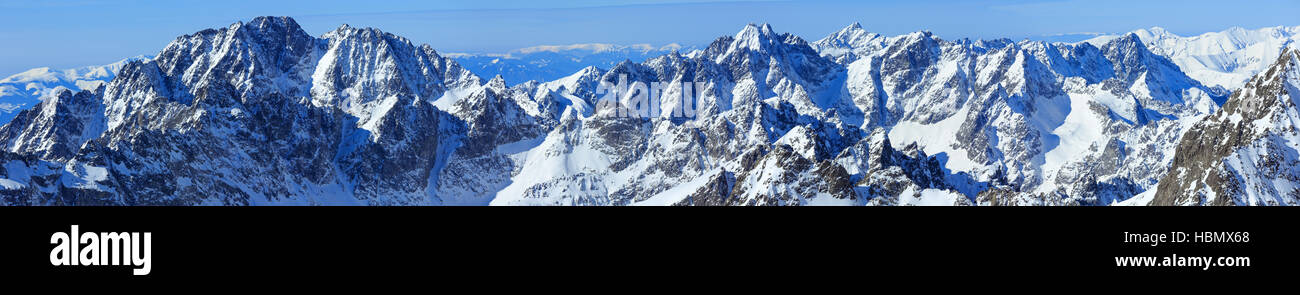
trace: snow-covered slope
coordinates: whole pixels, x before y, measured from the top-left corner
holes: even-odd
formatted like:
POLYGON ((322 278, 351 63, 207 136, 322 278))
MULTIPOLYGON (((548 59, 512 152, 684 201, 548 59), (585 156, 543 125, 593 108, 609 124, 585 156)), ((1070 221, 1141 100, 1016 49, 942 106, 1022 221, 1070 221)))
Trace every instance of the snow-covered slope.
MULTIPOLYGON (((1237 204, 1290 204, 1281 195, 1299 173, 1250 159, 1275 157, 1292 145, 1286 121, 1295 108, 1267 107, 1266 116, 1227 116, 1266 106, 1294 106, 1293 100, 1276 98, 1295 88, 1294 67, 1276 66, 1255 81, 1235 93, 1197 81, 1136 33, 1077 44, 1000 40, 946 40, 926 31, 884 38, 854 24, 813 43, 765 24, 749 24, 693 53, 668 52, 639 62, 624 60, 606 68, 588 65, 551 80, 511 84, 501 74, 485 80, 431 47, 374 29, 342 26, 317 38, 307 35, 291 18, 263 17, 176 38, 152 60, 130 62, 104 87, 79 92, 60 91, 1 129, 0 199, 6 204, 219 205, 307 204, 454 205, 1090 205, 1182 202, 1169 177, 1187 169, 1188 144, 1222 136, 1203 134, 1208 122, 1263 117, 1268 122, 1261 149, 1235 149, 1227 164, 1254 190, 1237 204), (663 93, 663 100, 644 100, 640 91, 609 95, 608 85, 652 85, 656 82, 683 83, 693 90, 647 87, 648 93, 663 93), (1262 103, 1257 97, 1275 97, 1276 104, 1262 103), (694 112, 667 111, 689 105, 694 112)), ((1221 204, 1222 198, 1196 204, 1221 204)))
MULTIPOLYGON (((1290 27, 1279 26, 1250 30, 1236 27, 1220 32, 1214 32, 1188 37, 1179 36, 1159 27, 1133 31, 1154 53, 1165 56, 1176 64, 1189 76, 1208 86, 1219 86, 1229 90, 1240 88, 1252 77, 1266 69, 1285 47, 1296 46, 1300 38, 1300 26, 1290 27)), ((1119 36, 1101 36, 1084 42, 1099 44, 1119 36)))
POLYGON ((883 49, 886 45, 887 38, 875 33, 868 32, 859 23, 855 23, 811 44, 812 47, 824 56, 843 64, 848 64, 862 57, 871 55, 874 52, 883 49))
POLYGON ((147 60, 151 57, 141 55, 125 59, 111 64, 60 70, 53 70, 47 67, 37 68, 0 79, 0 124, 8 123, 20 111, 31 108, 43 98, 53 96, 65 89, 73 91, 94 90, 112 79, 120 68, 130 61, 141 60, 147 60))
POLYGON ((1227 94, 1205 86, 1187 76, 1170 60, 1149 50, 1134 33, 1093 45, 1001 40, 944 40, 924 31, 896 37, 863 39, 878 42, 838 42, 845 36, 865 36, 860 26, 855 24, 814 44, 843 44, 822 55, 835 58, 837 52, 853 52, 858 57, 838 59, 847 63, 847 90, 854 104, 864 113, 863 128, 885 128, 896 148, 915 144, 928 154, 943 156, 945 169, 970 174, 975 183, 991 186, 979 199, 983 204, 1105 204, 1123 200, 1151 188, 1163 174, 1176 141, 1191 122, 1216 110, 1227 94))
POLYGON ((679 204, 943 204, 1107 204, 1127 199, 1154 186, 1164 172, 1175 144, 1190 123, 1217 110, 1225 95, 1187 77, 1166 58, 1151 52, 1132 34, 1098 46, 1034 42, 943 40, 926 32, 886 38, 871 35, 856 24, 813 44, 776 32, 768 25, 749 25, 733 36, 723 37, 692 58, 669 54, 642 64, 624 63, 607 72, 602 80, 613 81, 617 74, 629 74, 637 81, 706 81, 714 92, 699 99, 701 118, 689 126, 670 121, 574 116, 562 132, 555 131, 527 156, 519 179, 496 195, 493 204, 633 204, 644 201, 665 202, 665 192, 686 196, 679 204), (924 177, 908 174, 928 165, 897 164, 894 169, 866 167, 863 152, 848 153, 856 142, 864 152, 884 143, 909 152, 909 162, 933 161, 935 169, 924 177), (928 201, 918 196, 945 196, 955 193, 966 198, 928 201), (830 181, 855 192, 851 195, 827 190, 830 181), (681 169, 670 174, 658 170, 666 162, 681 169), (638 134, 612 138, 605 134, 638 134), (810 53, 815 46, 828 52, 810 53))
MULTIPOLYGON (((603 74, 600 80, 613 83, 623 79, 630 81, 701 82, 703 86, 695 104, 700 108, 695 118, 648 117, 622 117, 606 111, 584 116, 575 108, 566 109, 558 126, 519 157, 521 167, 508 186, 496 194, 491 204, 517 205, 736 204, 815 204, 833 199, 856 200, 845 173, 832 174, 843 179, 822 179, 816 173, 841 170, 827 159, 862 136, 860 129, 841 123, 841 115, 827 109, 846 106, 845 113, 854 113, 841 91, 843 67, 819 56, 805 41, 793 35, 776 33, 769 25, 750 24, 733 36, 721 37, 697 55, 688 56, 672 53, 640 63, 622 62, 603 74), (825 181, 839 181, 841 188, 825 195, 802 195, 825 181), (705 187, 726 187, 725 191, 699 192, 705 187), (752 197, 783 194, 782 198, 758 200, 752 197), (771 179, 772 172, 787 175, 771 179), (813 162, 821 162, 818 169, 813 169, 813 162), (787 184, 796 178, 806 180, 787 184), (761 185, 749 186, 750 181, 761 185)), ((569 92, 585 101, 599 101, 585 93, 569 92)))
POLYGON ((291 18, 259 17, 249 22, 178 37, 152 60, 128 62, 92 101, 83 93, 46 101, 32 111, 25 128, 11 124, 3 135, 9 151, 36 151, 39 161, 25 161, 26 167, 8 167, 10 171, 28 171, 60 180, 40 183, 34 175, 24 187, 40 187, 9 199, 11 204, 156 204, 181 205, 334 204, 441 204, 431 185, 466 127, 460 119, 434 107, 430 102, 447 94, 481 86, 478 78, 426 46, 416 46, 403 38, 375 30, 343 26, 318 38, 307 35, 291 18), (62 122, 80 122, 83 137, 71 136, 78 130, 62 122), (98 116, 79 116, 80 110, 100 108, 98 116), (43 163, 58 163, 60 169, 45 172, 43 163), (82 141, 67 159, 61 151, 82 141), (89 107, 64 107, 73 101, 89 107))
POLYGON ((1180 142, 1169 174, 1162 179, 1152 201, 1156 205, 1300 205, 1300 108, 1296 107, 1300 100, 1300 51, 1291 49, 1284 52, 1263 72, 1253 78, 1229 99, 1221 111, 1197 123, 1180 142))
POLYGON ((654 57, 677 51, 685 53, 695 50, 675 43, 661 46, 652 46, 648 44, 622 45, 595 43, 583 44, 538 46, 519 49, 504 53, 495 54, 489 53, 451 53, 447 54, 467 69, 482 77, 502 76, 509 86, 530 81, 550 81, 559 79, 589 66, 593 66, 607 69, 623 61, 641 62, 654 57))
POLYGON ((84 143, 101 135, 105 128, 103 122, 104 108, 102 98, 104 86, 95 89, 82 91, 77 93, 64 89, 39 103, 34 108, 20 112, 12 123, 0 127, 0 137, 7 139, 3 144, 5 150, 10 152, 36 155, 40 158, 58 161, 67 160, 74 156, 84 143))

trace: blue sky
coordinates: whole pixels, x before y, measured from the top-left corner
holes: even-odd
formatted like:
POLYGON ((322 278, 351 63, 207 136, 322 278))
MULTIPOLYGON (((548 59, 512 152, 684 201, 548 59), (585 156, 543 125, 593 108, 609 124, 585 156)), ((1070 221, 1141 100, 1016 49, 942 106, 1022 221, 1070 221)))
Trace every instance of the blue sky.
POLYGON ((1223 1, 1219 0, 1005 0, 938 0, 882 1, 813 0, 807 1, 578 0, 566 1, 478 0, 421 1, 349 0, 291 1, 278 0, 170 1, 124 0, 52 0, 38 1, 0 0, 0 77, 39 66, 62 68, 109 63, 128 56, 154 54, 177 36, 264 15, 287 15, 296 18, 309 34, 319 35, 343 24, 375 27, 410 38, 417 43, 429 43, 442 52, 502 52, 527 46, 600 42, 619 44, 633 43, 703 45, 719 36, 735 34, 745 23, 771 23, 776 30, 794 33, 813 41, 856 21, 868 30, 891 36, 926 29, 946 38, 1068 39, 1081 37, 1051 37, 1061 33, 1115 33, 1161 25, 1179 35, 1191 35, 1238 26, 1248 28, 1300 24, 1300 0, 1223 1))

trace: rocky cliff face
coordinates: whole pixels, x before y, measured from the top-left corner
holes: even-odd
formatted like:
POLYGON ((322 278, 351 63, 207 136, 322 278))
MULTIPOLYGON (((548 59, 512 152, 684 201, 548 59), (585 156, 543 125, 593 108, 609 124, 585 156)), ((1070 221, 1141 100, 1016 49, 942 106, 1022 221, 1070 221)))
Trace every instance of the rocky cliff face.
POLYGON ((854 25, 813 43, 754 23, 688 56, 673 52, 638 63, 626 61, 607 69, 589 67, 562 79, 507 85, 501 77, 483 80, 428 47, 370 28, 341 27, 318 38, 306 35, 291 18, 261 17, 251 21, 179 37, 151 60, 127 63, 110 83, 98 90, 60 93, 1 128, 0 201, 16 205, 260 205, 265 204, 490 205, 1106 205, 1156 193, 1155 204, 1293 204, 1293 135, 1294 52, 1231 98, 1188 77, 1171 60, 1150 50, 1135 33, 1093 45, 1000 40, 945 40, 926 32, 884 38, 854 25), (656 82, 693 85, 685 102, 686 88, 645 88, 666 99, 645 101, 628 92, 615 97, 601 85, 656 82), (665 111, 628 115, 614 107, 640 104, 665 111), (689 115, 669 111, 684 104, 694 107, 689 115), (1232 139, 1229 143, 1211 143, 1205 138, 1232 139))
POLYGON ((873 36, 857 26, 851 26, 816 43, 830 59, 850 51, 854 57, 838 61, 848 62, 846 88, 853 104, 864 112, 863 128, 885 128, 896 148, 914 144, 929 154, 944 156, 944 169, 967 173, 978 183, 996 188, 1001 200, 989 203, 1056 205, 1077 204, 1102 205, 1126 199, 1151 188, 1165 172, 1173 147, 1191 122, 1215 111, 1226 95, 1186 76, 1169 60, 1148 50, 1135 34, 1113 38, 1098 45, 999 40, 944 40, 925 32, 887 38, 855 38, 864 42, 842 42, 846 36, 873 36))
POLYGON ((1152 204, 1159 205, 1297 205, 1300 201, 1300 141, 1300 133, 1297 129, 1300 117, 1296 102, 1300 100, 1300 52, 1292 49, 1283 53, 1271 67, 1253 78, 1226 102, 1221 111, 1196 123, 1180 141, 1169 173, 1161 179, 1152 204))
POLYGON ((219 29, 211 29, 177 38, 151 61, 129 63, 100 93, 83 93, 44 102, 37 109, 55 109, 53 116, 26 115, 24 122, 6 125, 5 139, 10 151, 35 151, 39 159, 63 165, 62 182, 30 198, 39 204, 199 205, 310 204, 439 204, 429 184, 455 136, 450 130, 464 129, 462 121, 429 104, 451 88, 477 86, 478 79, 427 47, 415 47, 403 38, 373 30, 342 27, 317 39, 306 34, 292 19, 265 17, 219 29), (29 142, 49 142, 48 147, 34 146, 29 142))
POLYGON ((20 112, 15 118, 12 124, 7 124, 0 128, 0 137, 7 139, 4 145, 9 152, 33 155, 54 161, 65 161, 76 155, 82 145, 101 134, 105 129, 103 117, 104 107, 102 100, 103 87, 93 90, 74 93, 66 89, 38 104, 36 108, 20 112))

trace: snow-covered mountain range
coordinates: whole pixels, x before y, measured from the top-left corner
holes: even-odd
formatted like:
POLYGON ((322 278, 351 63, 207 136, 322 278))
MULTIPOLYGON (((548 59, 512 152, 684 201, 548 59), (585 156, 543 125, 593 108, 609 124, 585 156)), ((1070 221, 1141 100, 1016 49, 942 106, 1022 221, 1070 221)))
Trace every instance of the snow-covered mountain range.
POLYGON ((144 55, 124 59, 111 64, 70 69, 56 70, 46 67, 32 69, 0 79, 0 125, 9 122, 18 112, 32 107, 44 97, 49 97, 61 92, 60 88, 68 89, 73 91, 92 90, 112 79, 118 70, 127 63, 134 60, 146 60, 150 58, 144 55))
MULTIPOLYGON (((1138 37, 1155 53, 1169 58, 1191 77, 1209 86, 1219 86, 1230 90, 1240 88, 1256 74, 1269 67, 1274 59, 1281 54, 1282 49, 1300 42, 1300 26, 1290 27, 1279 26, 1252 30, 1236 27, 1220 32, 1215 32, 1189 37, 1175 35, 1160 27, 1138 30, 1131 32, 1138 37)), ((1117 37, 1112 35, 1099 37, 1086 41, 1095 45, 1117 37)))
POLYGON ((623 61, 639 62, 676 51, 686 54, 697 49, 675 44, 669 44, 661 46, 654 46, 647 44, 621 45, 597 43, 537 46, 519 49, 504 53, 450 53, 446 54, 467 69, 482 77, 502 76, 509 86, 528 81, 551 81, 568 76, 584 68, 591 66, 607 69, 623 61))
POLYGON ((151 59, 130 61, 105 85, 80 91, 61 89, 0 128, 0 203, 14 205, 260 205, 264 204, 471 205, 1088 205, 1206 204, 1267 205, 1296 203, 1296 130, 1297 56, 1288 37, 1233 38, 1218 54, 1205 50, 1216 37, 1183 38, 1147 30, 1075 43, 998 40, 946 40, 925 31, 897 36, 874 35, 856 23, 812 43, 764 24, 751 24, 694 52, 669 51, 637 62, 626 59, 607 67, 588 65, 558 79, 510 83, 500 75, 486 79, 433 48, 376 29, 342 26, 317 38, 306 34, 291 17, 263 17, 179 37, 151 59), (658 82, 694 84, 694 90, 645 88, 673 99, 644 101, 633 93, 606 96, 607 84, 654 85, 658 82), (689 116, 652 112, 628 116, 625 107, 648 104, 651 109, 673 110, 693 105, 689 116), (1237 75, 1254 77, 1236 87, 1237 75))

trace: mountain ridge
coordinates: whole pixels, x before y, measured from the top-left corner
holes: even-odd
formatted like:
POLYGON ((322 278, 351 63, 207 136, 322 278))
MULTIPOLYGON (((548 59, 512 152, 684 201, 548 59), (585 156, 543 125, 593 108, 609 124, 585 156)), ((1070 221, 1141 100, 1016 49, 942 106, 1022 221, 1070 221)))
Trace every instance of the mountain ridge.
POLYGON ((6 205, 260 205, 264 204, 499 205, 1110 205, 1157 192, 1189 129, 1233 102, 1220 87, 1208 87, 1184 73, 1176 62, 1151 50, 1139 34, 1127 34, 1096 45, 1000 40, 945 40, 925 31, 892 37, 869 34, 857 23, 813 43, 763 24, 750 24, 690 55, 671 52, 638 62, 624 60, 604 70, 589 65, 561 79, 510 84, 501 74, 485 80, 433 48, 372 28, 342 26, 317 38, 306 34, 291 17, 261 17, 176 38, 152 60, 127 62, 113 80, 95 91, 65 92, 18 115, 23 120, 0 128, 0 140, 6 144, 1 194, 6 205), (628 107, 639 104, 635 95, 607 96, 600 87, 621 83, 692 83, 693 103, 681 104, 685 89, 665 90, 661 108, 696 106, 689 116, 650 112, 629 116, 609 106, 628 107))

